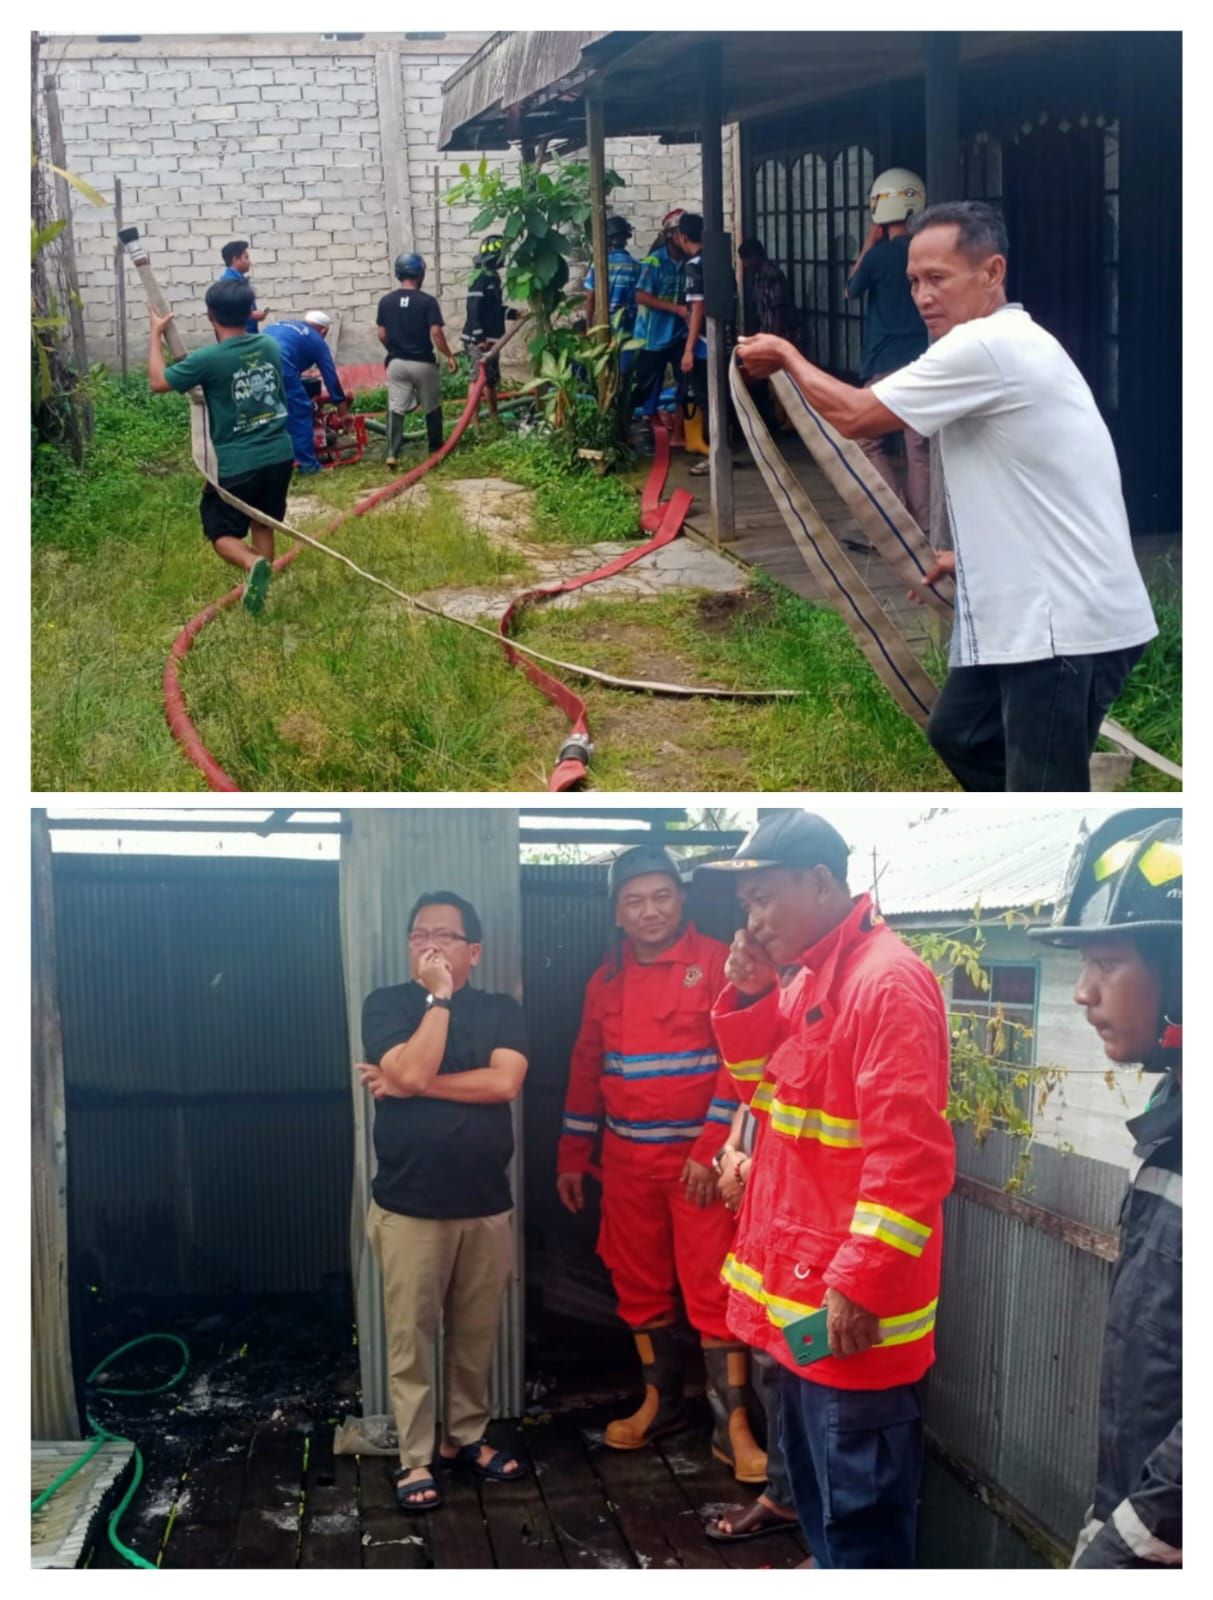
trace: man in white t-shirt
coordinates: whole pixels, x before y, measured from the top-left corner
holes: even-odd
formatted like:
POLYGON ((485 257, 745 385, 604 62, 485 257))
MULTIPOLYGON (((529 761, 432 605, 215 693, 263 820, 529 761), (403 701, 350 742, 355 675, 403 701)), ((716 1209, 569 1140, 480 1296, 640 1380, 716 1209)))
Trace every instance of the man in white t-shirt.
POLYGON ((1090 389, 1061 345, 1005 294, 1007 239, 999 214, 980 201, 930 207, 910 219, 910 289, 933 342, 922 357, 866 389, 852 387, 815 368, 785 342, 761 335, 738 341, 738 357, 751 377, 785 370, 813 405, 847 438, 875 437, 905 424, 927 437, 938 435, 955 550, 941 553, 926 582, 954 575, 957 601, 948 675, 926 730, 931 743, 966 790, 1089 790, 1089 761, 1102 720, 1157 627, 1132 549, 1114 447, 1090 389))

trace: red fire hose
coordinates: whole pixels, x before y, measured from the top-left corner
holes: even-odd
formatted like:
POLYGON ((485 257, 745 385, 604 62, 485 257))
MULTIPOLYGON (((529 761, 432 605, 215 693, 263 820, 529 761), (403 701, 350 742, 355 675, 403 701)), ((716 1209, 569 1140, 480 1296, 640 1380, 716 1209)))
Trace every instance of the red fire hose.
MULTIPOLYGON (((588 574, 525 592, 514 600, 498 624, 507 656, 553 704, 566 713, 572 725, 547 785, 549 792, 567 791, 584 781, 592 747, 583 697, 511 647, 508 641, 511 629, 526 606, 613 575, 676 538, 694 497, 679 489, 665 505, 659 502, 669 465, 669 437, 664 427, 654 424, 655 457, 642 494, 641 526, 655 536, 588 574)), ((163 674, 163 695, 168 726, 189 760, 202 772, 211 790, 221 792, 242 792, 206 747, 186 708, 178 667, 205 626, 243 596, 243 586, 238 585, 186 622, 173 642, 163 674)), ((476 414, 485 382, 483 368, 472 383, 464 410, 442 446, 418 466, 335 517, 322 531, 327 538, 352 517, 363 515, 412 486, 450 453, 476 414)), ((274 571, 281 571, 299 556, 303 547, 297 544, 273 562, 274 571)))

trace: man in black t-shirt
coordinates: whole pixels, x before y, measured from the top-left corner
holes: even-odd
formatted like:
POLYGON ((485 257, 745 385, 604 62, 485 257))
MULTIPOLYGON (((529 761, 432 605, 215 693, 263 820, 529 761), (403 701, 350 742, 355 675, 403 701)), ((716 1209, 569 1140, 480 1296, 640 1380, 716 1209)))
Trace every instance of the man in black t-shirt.
POLYGON ((465 1469, 484 1479, 507 1481, 526 1475, 523 1463, 485 1443, 490 1372, 502 1297, 513 1267, 512 1199, 507 1171, 514 1147, 510 1104, 520 1092, 527 1068, 527 1044, 521 1007, 512 997, 471 989, 467 982, 481 955, 481 925, 474 907, 455 893, 440 890, 421 896, 409 916, 410 983, 373 991, 364 1002, 362 1020, 365 1061, 356 1067, 376 1101, 374 1135, 377 1166, 366 1230, 383 1275, 391 1400, 398 1433, 401 1465, 393 1476, 398 1507, 408 1513, 428 1513, 442 1504, 438 1467, 465 1469), (441 1321, 444 1326, 443 1440, 435 1457, 434 1347, 441 1321))
POLYGON ((461 338, 468 353, 473 380, 483 361, 486 381, 485 394, 491 420, 498 419, 498 391, 500 380, 500 363, 497 357, 485 359, 483 353, 504 336, 506 320, 516 320, 518 313, 505 305, 499 266, 504 253, 505 241, 502 235, 489 235, 481 242, 477 257, 478 272, 469 289, 466 305, 466 318, 461 338))
POLYGON ((457 362, 446 341, 442 313, 437 300, 421 289, 427 266, 418 254, 406 253, 396 257, 395 270, 400 287, 380 298, 377 316, 377 329, 380 342, 385 346, 389 405, 386 465, 395 467, 402 439, 404 415, 420 406, 426 418, 427 444, 431 454, 442 445, 441 381, 435 358, 435 349, 445 357, 450 373, 457 371, 457 362))

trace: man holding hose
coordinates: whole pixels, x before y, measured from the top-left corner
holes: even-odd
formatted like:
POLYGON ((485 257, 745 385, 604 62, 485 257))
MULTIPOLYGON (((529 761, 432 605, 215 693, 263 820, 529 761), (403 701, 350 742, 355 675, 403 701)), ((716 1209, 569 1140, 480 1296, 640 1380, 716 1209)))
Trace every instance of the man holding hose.
POLYGON ((1059 342, 1006 297, 1007 239, 1001 216, 981 201, 931 206, 909 218, 908 283, 933 344, 917 360, 864 389, 845 384, 811 364, 788 342, 764 334, 738 341, 738 357, 748 377, 761 379, 784 370, 811 405, 847 439, 876 438, 907 425, 926 437, 939 435, 954 549, 940 553, 924 584, 954 575, 957 599, 948 675, 927 727, 929 741, 966 790, 1085 791, 1090 787, 1089 761, 1101 722, 1157 627, 1133 552, 1114 446, 1088 385, 1059 342))

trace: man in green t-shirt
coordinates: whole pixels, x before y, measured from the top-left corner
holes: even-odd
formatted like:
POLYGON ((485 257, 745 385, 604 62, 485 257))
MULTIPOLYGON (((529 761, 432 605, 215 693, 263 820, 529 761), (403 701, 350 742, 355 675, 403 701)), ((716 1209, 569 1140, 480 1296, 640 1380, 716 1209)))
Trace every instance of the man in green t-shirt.
MULTIPOLYGON (((278 344, 266 335, 244 332, 253 305, 252 287, 235 280, 219 280, 209 288, 204 299, 217 342, 213 347, 193 351, 166 369, 162 341, 173 316, 152 313, 148 362, 149 385, 155 394, 202 387, 221 485, 248 505, 279 521, 283 520, 294 464, 292 443, 286 427, 287 416, 278 344)), ((262 611, 270 581, 274 551, 274 529, 227 504, 208 481, 203 490, 200 507, 203 531, 221 558, 247 572, 243 606, 255 615, 262 611), (251 529, 251 547, 244 542, 251 529)))

